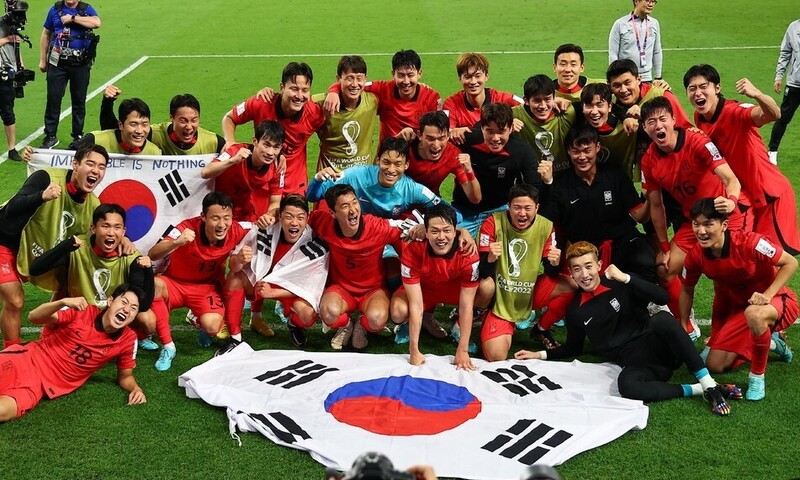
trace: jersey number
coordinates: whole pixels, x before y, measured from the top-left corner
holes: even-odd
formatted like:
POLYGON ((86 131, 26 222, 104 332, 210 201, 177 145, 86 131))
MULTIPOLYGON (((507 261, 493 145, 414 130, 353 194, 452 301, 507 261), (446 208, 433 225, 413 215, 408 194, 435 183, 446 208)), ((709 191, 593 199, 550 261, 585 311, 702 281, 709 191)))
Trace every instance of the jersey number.
POLYGON ((198 264, 198 272, 205 272, 212 273, 216 271, 218 265, 218 261, 214 260, 212 261, 203 261, 198 264))
POLYGON ((687 180, 681 184, 674 187, 675 191, 681 195, 684 198, 695 195, 697 192, 697 188, 693 185, 687 180))
POLYGON ((75 362, 81 365, 87 364, 85 363, 92 358, 92 352, 80 344, 76 344, 75 348, 71 351, 69 355, 74 358, 75 362))

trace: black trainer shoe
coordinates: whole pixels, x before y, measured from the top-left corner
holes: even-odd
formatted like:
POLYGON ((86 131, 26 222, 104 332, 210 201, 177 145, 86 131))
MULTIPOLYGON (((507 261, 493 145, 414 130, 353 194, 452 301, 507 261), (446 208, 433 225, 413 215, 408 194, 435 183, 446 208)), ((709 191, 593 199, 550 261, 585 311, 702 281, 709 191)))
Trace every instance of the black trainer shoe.
POLYGON ((712 413, 722 416, 726 416, 729 415, 731 408, 727 403, 725 398, 728 392, 717 386, 706 389, 703 395, 704 398, 710 406, 712 413))
POLYGON ((560 346, 559 342, 554 339, 550 330, 540 330, 537 323, 532 329, 530 334, 531 338, 536 340, 542 344, 546 350, 551 350, 556 348, 560 346))
POLYGON ((221 347, 215 352, 214 357, 226 354, 235 349, 239 345, 241 344, 241 341, 237 340, 230 336, 221 347))
POLYGON ((45 149, 50 149, 58 145, 59 143, 57 136, 53 135, 49 135, 45 137, 40 146, 40 148, 45 149))
POLYGON ((14 161, 23 161, 23 159, 20 155, 16 149, 12 149, 8 151, 8 158, 14 161))
POLYGON ((448 333, 438 322, 433 315, 424 313, 422 321, 422 325, 425 331, 432 336, 437 339, 444 339, 448 337, 448 333))
POLYGON ((307 338, 305 329, 296 326, 289 323, 288 328, 291 340, 294 345, 302 349, 306 344, 307 338))

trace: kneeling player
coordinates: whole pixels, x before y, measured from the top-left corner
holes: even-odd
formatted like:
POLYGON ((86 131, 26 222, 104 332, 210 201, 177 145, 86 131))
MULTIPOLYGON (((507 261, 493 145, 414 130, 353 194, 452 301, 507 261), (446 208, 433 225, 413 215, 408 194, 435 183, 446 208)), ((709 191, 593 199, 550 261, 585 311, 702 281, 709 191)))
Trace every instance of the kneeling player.
POLYGON ((459 340, 454 362, 457 368, 475 369, 468 355, 468 350, 473 318, 473 304, 479 281, 479 258, 477 254, 465 254, 459 248, 457 238, 461 233, 456 230, 456 215, 452 207, 441 204, 428 210, 424 221, 427 242, 413 242, 404 248, 401 257, 401 273, 403 285, 392 297, 391 308, 392 321, 399 324, 409 322, 409 341, 410 363, 419 366, 426 361, 418 346, 423 313, 431 311, 440 303, 458 305, 458 323, 463 333, 459 340))
POLYGON ((305 330, 315 323, 317 310, 328 273, 328 254, 326 244, 312 238, 312 229, 307 225, 308 213, 308 204, 302 195, 291 194, 281 199, 278 214, 278 223, 263 228, 252 230, 243 241, 242 245, 248 245, 253 251, 252 259, 238 272, 232 272, 228 275, 223 296, 225 307, 225 321, 232 337, 217 353, 226 353, 241 342, 241 318, 246 296, 252 299, 275 299, 283 304, 283 310, 288 318, 288 326, 292 342, 302 348, 306 342, 305 330))
POLYGON ((13 345, 0 352, 0 423, 23 416, 31 410, 45 397, 52 399, 68 394, 80 387, 89 377, 112 359, 117 358, 117 382, 128 393, 128 405, 146 403, 146 397, 131 372, 135 366, 136 334, 127 327, 138 314, 140 299, 145 294, 137 288, 122 284, 116 288, 109 299, 108 308, 102 309, 87 303, 86 299, 79 297, 65 298, 40 305, 29 313, 28 319, 33 323, 59 327, 52 334, 39 340, 22 345, 13 345))
POLYGON ((693 301, 694 287, 702 274, 713 280, 715 293, 712 311, 712 328, 708 348, 706 363, 711 371, 720 372, 737 366, 745 361, 752 361, 746 396, 747 400, 762 400, 765 395, 764 377, 769 350, 776 351, 788 364, 794 355, 777 333, 791 326, 800 312, 796 294, 785 286, 798 267, 797 260, 776 243, 757 233, 729 231, 727 216, 716 209, 714 199, 706 198, 698 201, 691 209, 692 228, 698 242, 687 254, 682 276, 683 284, 680 297, 680 312, 683 319, 687 318, 693 301))
POLYGON ((611 264, 605 269, 605 279, 600 273, 602 263, 595 245, 583 241, 572 244, 567 250, 567 259, 572 277, 581 290, 573 296, 566 315, 567 338, 565 344, 553 350, 533 352, 522 350, 515 354, 516 359, 562 359, 581 355, 587 337, 596 350, 609 360, 623 367, 618 379, 618 389, 622 397, 649 402, 703 394, 710 405, 712 412, 718 415, 728 415, 730 411, 727 398, 741 398, 741 392, 735 385, 718 385, 710 375, 692 342, 670 314, 662 311, 650 318, 647 309, 648 302, 664 305, 669 297, 664 290, 634 274, 626 274, 611 264), (680 364, 685 364, 698 380, 696 384, 671 384, 667 382, 680 364))

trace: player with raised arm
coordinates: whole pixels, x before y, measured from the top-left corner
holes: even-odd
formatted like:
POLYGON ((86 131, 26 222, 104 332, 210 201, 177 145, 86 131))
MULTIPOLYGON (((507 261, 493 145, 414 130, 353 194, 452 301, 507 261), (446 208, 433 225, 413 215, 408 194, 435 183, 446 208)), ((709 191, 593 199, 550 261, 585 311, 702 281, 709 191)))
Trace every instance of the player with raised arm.
POLYGON ((632 273, 625 273, 614 265, 603 266, 595 246, 583 241, 570 245, 566 255, 572 278, 581 289, 572 298, 566 313, 567 338, 565 344, 555 349, 535 352, 523 350, 514 353, 517 359, 557 360, 579 356, 583 351, 585 339, 606 359, 624 367, 617 379, 620 396, 647 402, 662 401, 676 398, 703 395, 716 416, 730 414, 729 399, 741 398, 741 391, 734 385, 720 385, 712 378, 690 339, 684 334, 670 313, 662 311, 651 317, 648 313, 647 306, 649 302, 664 304, 667 300, 667 293, 658 286, 632 273), (694 384, 677 384, 667 383, 681 363, 685 365, 699 382, 694 384), (600 273, 605 266, 605 275, 600 273))
POLYGON ((714 282, 714 297, 712 309, 711 335, 704 354, 709 371, 720 372, 733 368, 747 361, 751 363, 746 400, 760 400, 766 396, 764 376, 770 350, 774 351, 787 363, 792 361, 793 353, 779 333, 792 325, 800 312, 796 294, 786 286, 798 266, 798 261, 778 244, 755 232, 730 231, 728 217, 717 208, 714 198, 704 198, 697 201, 690 210, 692 230, 698 241, 687 254, 681 276, 680 315, 685 321, 693 302, 695 286, 703 273, 714 282))
POLYGON ((45 303, 30 311, 28 318, 32 323, 58 327, 54 333, 36 341, 21 345, 15 345, 0 352, 0 423, 24 416, 44 398, 54 399, 70 393, 78 388, 105 364, 116 358, 118 385, 128 393, 127 405, 144 404, 147 398, 133 376, 136 353, 136 334, 127 327, 135 318, 140 306, 140 300, 145 295, 137 288, 123 284, 116 287, 109 299, 108 306, 102 309, 90 304, 83 297, 71 297, 45 303))

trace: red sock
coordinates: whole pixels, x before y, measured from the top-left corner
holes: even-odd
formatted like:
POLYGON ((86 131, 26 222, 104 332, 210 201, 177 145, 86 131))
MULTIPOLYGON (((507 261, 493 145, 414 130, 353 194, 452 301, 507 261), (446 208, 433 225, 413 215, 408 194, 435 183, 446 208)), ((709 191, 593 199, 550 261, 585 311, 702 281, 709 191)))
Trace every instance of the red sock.
POLYGON ((297 327, 305 329, 310 328, 314 324, 316 320, 316 316, 312 317, 312 318, 307 324, 302 322, 300 318, 297 313, 290 309, 288 312, 285 312, 290 323, 291 324, 297 327))
POLYGON ((367 330, 367 331, 372 333, 376 333, 382 330, 383 327, 378 328, 376 329, 371 326, 366 316, 362 314, 360 317, 359 321, 362 327, 367 330))
POLYGON ((12 346, 13 345, 21 344, 21 340, 19 339, 15 339, 17 340, 3 340, 3 345, 4 349, 12 346))
POLYGON ((349 315, 347 312, 341 314, 333 324, 329 326, 332 330, 333 329, 343 328, 347 326, 350 320, 349 315))
POLYGON ((240 288, 235 290, 224 290, 222 296, 223 303, 225 307, 225 311, 224 320, 228 327, 228 330, 231 335, 236 335, 241 333, 242 314, 245 302, 245 294, 244 289, 240 288))
POLYGON ((169 311, 163 298, 157 298, 152 301, 151 308, 156 317, 156 331, 162 343, 163 344, 167 344, 173 341, 170 328, 169 319, 169 311))
POLYGON ((553 324, 564 318, 567 308, 573 297, 574 293, 565 293, 552 298, 547 305, 547 311, 544 313, 539 321, 539 325, 541 328, 546 330, 552 327, 553 324))
POLYGON ((760 335, 752 334, 752 350, 751 373, 759 375, 763 375, 765 372, 768 359, 771 337, 771 333, 768 329, 760 335))
MULTIPOLYGON (((668 307, 675 318, 679 318, 679 299, 681 288, 681 282, 677 276, 671 280, 659 285, 666 290, 669 298, 668 303, 668 307)), ((687 325, 687 329, 691 327, 687 325)))
POLYGON ((251 302, 251 316, 254 312, 257 315, 261 315, 261 311, 262 313, 264 299, 260 297, 258 297, 258 298, 252 301, 251 302))

